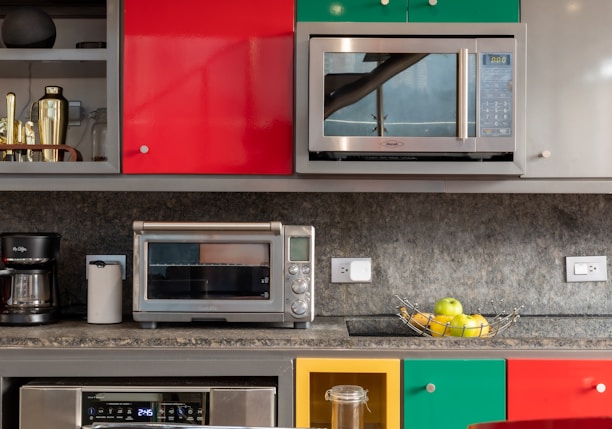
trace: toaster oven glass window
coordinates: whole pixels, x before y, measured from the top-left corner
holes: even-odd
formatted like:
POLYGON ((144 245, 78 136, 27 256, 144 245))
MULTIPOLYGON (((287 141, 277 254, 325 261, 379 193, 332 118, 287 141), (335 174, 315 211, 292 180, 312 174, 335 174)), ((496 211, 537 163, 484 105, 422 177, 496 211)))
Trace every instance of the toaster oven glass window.
MULTIPOLYGON (((330 52, 326 52, 324 70, 324 136, 351 136, 366 137, 373 136, 418 137, 452 137, 457 135, 457 80, 458 58, 456 53, 439 54, 433 53, 330 52)), ((476 134, 476 54, 469 54, 468 62, 468 135, 473 138, 476 134)))
POLYGON ((161 299, 222 300, 241 299, 270 300, 270 243, 165 243, 148 242, 148 283, 147 298, 152 299, 161 299))

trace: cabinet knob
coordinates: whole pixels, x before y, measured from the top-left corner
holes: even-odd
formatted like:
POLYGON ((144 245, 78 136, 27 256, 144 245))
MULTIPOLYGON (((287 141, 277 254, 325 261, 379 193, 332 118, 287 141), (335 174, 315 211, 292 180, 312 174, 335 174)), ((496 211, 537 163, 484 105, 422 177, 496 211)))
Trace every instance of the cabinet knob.
POLYGON ((606 390, 606 385, 603 383, 598 383, 595 387, 596 391, 600 393, 604 393, 606 390))
POLYGON ((437 4, 437 0, 429 0, 429 5, 432 6, 436 6, 437 4))
POLYGON ((149 152, 149 147, 146 145, 141 145, 140 148, 140 152, 143 154, 145 154, 149 152))
POLYGON ((544 150, 538 155, 542 158, 543 158, 547 159, 551 157, 551 152, 548 150, 544 150))
POLYGON ((389 4, 389 0, 381 0, 381 4, 385 6, 389 4))
POLYGON ((433 393, 436 389, 436 388, 435 384, 431 383, 428 383, 425 387, 426 391, 429 393, 433 393))

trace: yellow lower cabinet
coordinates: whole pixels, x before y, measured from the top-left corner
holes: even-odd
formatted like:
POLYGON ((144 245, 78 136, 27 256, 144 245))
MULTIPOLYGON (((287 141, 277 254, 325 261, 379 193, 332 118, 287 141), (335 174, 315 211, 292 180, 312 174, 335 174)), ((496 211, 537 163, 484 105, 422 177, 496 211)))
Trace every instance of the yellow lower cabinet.
POLYGON ((331 428, 331 403, 325 399, 326 391, 337 385, 357 385, 367 390, 368 400, 365 412, 365 424, 364 429, 396 429, 400 427, 400 394, 401 388, 400 359, 353 359, 323 358, 297 358, 296 363, 296 406, 296 426, 302 428, 331 428))

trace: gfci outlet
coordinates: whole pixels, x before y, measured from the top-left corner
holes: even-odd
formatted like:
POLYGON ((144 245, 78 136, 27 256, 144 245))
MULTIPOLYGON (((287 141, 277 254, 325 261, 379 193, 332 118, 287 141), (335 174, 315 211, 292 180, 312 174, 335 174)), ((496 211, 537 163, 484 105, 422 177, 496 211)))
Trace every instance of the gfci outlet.
POLYGON ((582 257, 566 257, 566 282, 583 282, 604 281, 608 281, 607 272, 607 256, 586 256, 582 257))
POLYGON ((102 261, 106 262, 113 261, 117 261, 121 264, 122 270, 122 279, 125 280, 126 278, 126 255, 86 255, 86 268, 85 266, 86 279, 88 279, 88 273, 89 271, 88 266, 91 261, 102 261))
POLYGON ((332 270, 331 279, 331 283, 371 283, 371 258, 331 258, 331 265, 332 270))

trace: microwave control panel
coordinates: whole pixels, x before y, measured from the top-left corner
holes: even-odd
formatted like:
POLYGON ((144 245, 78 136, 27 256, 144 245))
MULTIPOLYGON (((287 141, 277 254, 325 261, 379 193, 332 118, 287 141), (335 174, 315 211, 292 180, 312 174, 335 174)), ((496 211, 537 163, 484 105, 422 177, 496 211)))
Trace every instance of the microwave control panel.
POLYGON ((512 53, 507 53, 481 53, 480 74, 480 132, 482 137, 511 137, 513 122, 513 78, 512 53))
POLYGON ((88 392, 83 391, 81 395, 82 411, 82 425, 86 426, 95 423, 120 423, 135 422, 158 423, 181 423, 203 425, 205 421, 206 405, 208 392, 173 392, 169 391, 141 392, 102 391, 88 392))

